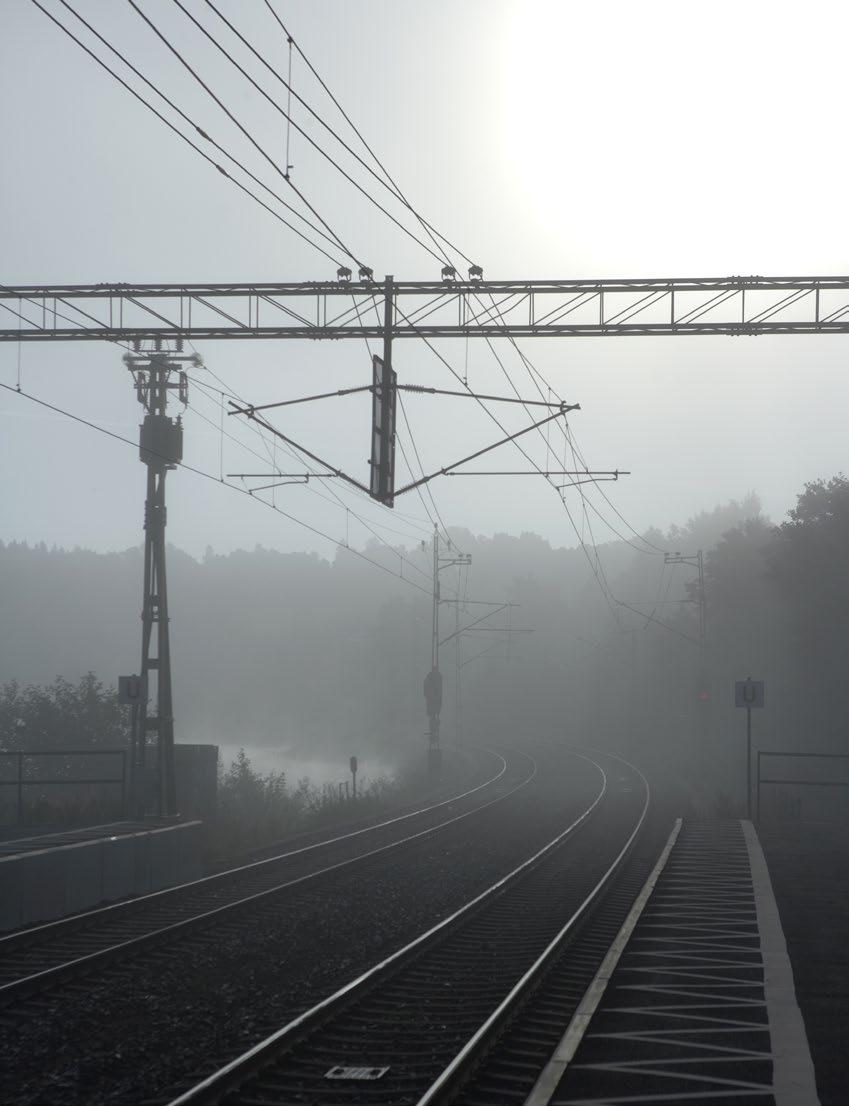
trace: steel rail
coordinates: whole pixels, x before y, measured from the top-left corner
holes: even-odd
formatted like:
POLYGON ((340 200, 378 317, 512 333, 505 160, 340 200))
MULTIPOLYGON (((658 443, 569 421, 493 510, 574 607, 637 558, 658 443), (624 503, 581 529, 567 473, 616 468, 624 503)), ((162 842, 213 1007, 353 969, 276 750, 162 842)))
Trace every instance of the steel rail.
POLYGON ((595 974, 560 1040, 525 1101, 524 1106, 548 1106, 566 1069, 574 1057, 607 988, 611 975, 618 964, 667 862, 681 829, 682 819, 678 817, 656 862, 621 926, 607 954, 595 974))
MULTIPOLYGON (((607 776, 602 766, 584 754, 575 752, 577 756, 591 764, 599 771, 602 780, 600 790, 586 809, 568 826, 524 861, 480 893, 414 939, 254 1046, 171 1101, 168 1106, 197 1106, 201 1103, 218 1102, 290 1045, 299 1040, 329 1014, 369 988, 397 968, 408 963, 478 908, 487 904, 552 853, 586 823, 597 810, 608 790, 607 776)), ((645 817, 645 806, 640 821, 645 817)))
MULTIPOLYGON (((89 910, 0 936, 0 955, 17 944, 27 944, 34 938, 87 922, 100 917, 113 916, 123 911, 193 888, 208 886, 251 870, 388 827, 459 801, 498 781, 507 771, 507 761, 493 750, 484 749, 501 761, 501 767, 497 773, 473 788, 435 803, 365 827, 267 857, 143 895, 89 910)), ((32 838, 22 838, 26 842, 32 838)))
MULTIPOLYGON (((536 762, 526 754, 521 754, 531 761, 532 771, 514 787, 481 805, 404 837, 219 906, 200 912, 166 925, 11 981, 0 986, 0 1004, 4 1005, 61 982, 85 969, 93 968, 142 951, 147 947, 180 937, 196 929, 203 928, 225 916, 254 907, 291 888, 411 843, 483 811, 513 795, 532 781, 537 771, 536 762)), ((314 845, 213 876, 152 894, 141 899, 120 903, 39 928, 10 936, 23 940, 33 933, 56 927, 63 921, 77 921, 121 908, 131 909, 141 903, 143 908, 149 899, 158 899, 165 895, 247 870, 311 850, 380 827, 368 827, 349 835, 314 845)), ((436 809, 475 792, 501 778, 507 770, 505 761, 502 770, 490 780, 453 799, 449 799, 424 810, 436 809)), ((398 822, 415 815, 409 814, 401 817, 398 822)))
POLYGON ((418 1101, 417 1106, 435 1106, 445 1098, 477 1063, 480 1056, 485 1051, 508 1018, 512 1016, 544 969, 596 902, 624 861, 644 824, 650 804, 650 789, 648 781, 640 770, 623 758, 616 757, 639 776, 645 787, 645 801, 638 821, 619 853, 591 891, 520 979, 418 1101))

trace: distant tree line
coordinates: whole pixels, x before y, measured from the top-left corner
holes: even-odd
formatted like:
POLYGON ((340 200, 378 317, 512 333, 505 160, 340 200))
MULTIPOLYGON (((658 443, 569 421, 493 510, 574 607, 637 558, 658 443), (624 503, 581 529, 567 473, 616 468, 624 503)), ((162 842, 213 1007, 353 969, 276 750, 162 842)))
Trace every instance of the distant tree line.
MULTIPOLYGON (((462 662, 462 736, 465 743, 499 744, 543 739, 617 748, 688 791, 697 805, 741 803, 743 721, 732 705, 733 681, 750 675, 767 682, 767 708, 757 720, 757 740, 766 748, 845 750, 849 699, 844 628, 849 614, 849 579, 842 557, 849 543, 849 482, 843 475, 806 484, 788 518, 777 526, 764 517, 755 494, 699 513, 684 524, 580 548, 555 548, 535 535, 481 537, 453 529, 455 547, 473 555, 469 596, 513 602, 512 627, 534 631, 521 636, 473 631, 463 639, 458 657, 451 641, 439 653, 445 684, 443 744, 456 741, 455 663, 462 662), (698 647, 696 577, 689 567, 664 565, 663 550, 705 554, 707 631, 704 649, 698 647)), ((430 606, 428 596, 340 551, 332 561, 259 549, 222 556, 209 552, 200 562, 171 549, 170 570, 177 740, 287 748, 306 758, 357 753, 391 762, 400 749, 424 750, 425 715, 421 684, 429 666, 430 606)), ((24 742, 123 743, 128 722, 111 689, 120 671, 133 672, 138 652, 141 551, 101 555, 0 544, 3 634, 0 638, 0 743, 14 749, 24 742)), ((374 543, 368 553, 398 572, 398 552, 422 567, 415 579, 428 591, 427 558, 415 549, 390 550, 374 543)), ((453 630, 453 613, 442 607, 444 633, 453 630)), ((445 572, 442 593, 450 598, 451 576, 445 572)), ((507 621, 501 616, 488 624, 503 632, 507 621)))
POLYGON ((23 685, 13 680, 0 687, 0 749, 32 751, 43 749, 83 749, 91 747, 125 748, 129 740, 127 708, 119 704, 116 690, 105 686, 91 671, 74 683, 60 676, 45 686, 23 685))

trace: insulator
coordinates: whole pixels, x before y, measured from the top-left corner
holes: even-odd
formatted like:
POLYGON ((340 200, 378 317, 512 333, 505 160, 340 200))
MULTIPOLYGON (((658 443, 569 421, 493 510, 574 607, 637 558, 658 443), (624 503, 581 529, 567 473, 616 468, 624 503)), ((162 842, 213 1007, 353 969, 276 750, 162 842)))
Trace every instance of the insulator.
POLYGON ((344 266, 340 266, 337 271, 337 279, 341 282, 347 283, 351 280, 352 272, 350 268, 344 266))
POLYGON ((481 266, 477 265, 471 265, 468 271, 469 279, 474 281, 483 279, 483 271, 481 266))
POLYGON ((358 273, 359 279, 364 282, 371 282, 374 278, 373 269, 369 267, 363 266, 359 268, 358 273))
POLYGON ((442 279, 445 281, 452 281, 456 279, 456 270, 453 266, 447 265, 442 268, 441 273, 442 279))

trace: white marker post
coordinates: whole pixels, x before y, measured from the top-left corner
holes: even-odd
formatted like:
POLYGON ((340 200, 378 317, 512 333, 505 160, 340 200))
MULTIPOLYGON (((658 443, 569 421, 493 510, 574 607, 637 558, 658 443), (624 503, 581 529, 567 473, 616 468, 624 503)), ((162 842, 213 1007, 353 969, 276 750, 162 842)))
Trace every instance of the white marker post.
POLYGON ((752 818, 751 787, 751 710, 764 708, 765 688, 764 681, 760 680, 753 681, 749 676, 745 681, 735 681, 735 707, 740 708, 745 708, 747 712, 747 816, 750 822, 752 818))

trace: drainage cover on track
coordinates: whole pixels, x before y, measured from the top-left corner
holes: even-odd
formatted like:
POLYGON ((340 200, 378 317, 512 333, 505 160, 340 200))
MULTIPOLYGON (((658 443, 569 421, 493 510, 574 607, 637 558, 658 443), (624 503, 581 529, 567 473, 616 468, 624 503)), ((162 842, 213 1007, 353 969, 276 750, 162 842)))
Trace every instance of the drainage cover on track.
POLYGON ((327 1071, 324 1077, 326 1079, 357 1080, 378 1080, 389 1071, 389 1067, 345 1066, 337 1065, 327 1071))

